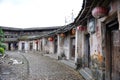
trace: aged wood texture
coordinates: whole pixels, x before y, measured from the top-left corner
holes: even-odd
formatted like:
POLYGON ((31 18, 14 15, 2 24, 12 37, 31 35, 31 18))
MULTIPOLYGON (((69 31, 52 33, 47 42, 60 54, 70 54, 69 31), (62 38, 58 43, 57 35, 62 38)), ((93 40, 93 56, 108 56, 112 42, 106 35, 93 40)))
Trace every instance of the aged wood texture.
POLYGON ((112 49, 112 80, 120 80, 120 31, 113 31, 112 34, 112 47, 111 45, 112 49))
POLYGON ((106 68, 105 66, 106 74, 106 80, 111 80, 110 77, 111 73, 110 75, 110 69, 111 71, 110 67, 111 69, 110 62, 110 34, 109 36, 110 32, 108 30, 106 33, 106 55, 105 59, 106 57, 105 62, 105 64, 106 68))

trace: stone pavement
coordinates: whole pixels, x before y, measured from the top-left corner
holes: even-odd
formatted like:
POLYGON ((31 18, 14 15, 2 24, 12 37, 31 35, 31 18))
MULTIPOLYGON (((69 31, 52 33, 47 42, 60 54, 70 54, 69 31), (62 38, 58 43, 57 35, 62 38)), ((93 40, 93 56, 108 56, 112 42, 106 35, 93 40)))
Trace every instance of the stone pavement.
POLYGON ((17 52, 7 52, 7 56, 4 57, 6 58, 0 58, 0 80, 27 80, 28 76, 29 71, 28 73, 28 71, 27 62, 24 56, 23 56, 17 52))
POLYGON ((55 59, 53 59, 49 57, 40 55, 41 54, 35 53, 23 53, 23 54, 29 62, 29 68, 30 72, 29 75, 29 79, 27 80, 84 80, 80 74, 72 68, 66 65, 55 59))
POLYGON ((41 53, 37 53, 33 52, 35 53, 30 52, 26 53, 20 52, 7 52, 8 56, 7 56, 4 58, 0 58, 1 59, 0 62, 1 62, 0 65, 0 80, 84 80, 80 74, 72 68, 64 64, 56 59, 53 59, 49 57, 45 56, 44 57, 41 53))
MULTIPOLYGON (((74 61, 70 60, 66 60, 62 59, 64 60, 59 60, 61 62, 73 68, 73 69, 77 69, 76 68, 74 61)), ((58 60, 58 57, 57 54, 44 54, 44 56, 47 56, 54 59, 58 60)))

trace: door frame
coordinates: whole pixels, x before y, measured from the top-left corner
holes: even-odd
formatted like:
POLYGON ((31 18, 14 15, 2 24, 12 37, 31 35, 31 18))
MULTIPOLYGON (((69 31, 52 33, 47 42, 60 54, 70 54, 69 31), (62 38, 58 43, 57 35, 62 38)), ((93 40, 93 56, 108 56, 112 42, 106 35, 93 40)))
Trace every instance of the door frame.
POLYGON ((105 35, 105 80, 112 80, 112 51, 111 46, 112 48, 111 44, 111 40, 112 42, 111 37, 111 32, 114 30, 118 30, 119 28, 118 21, 117 18, 113 20, 112 20, 108 23, 105 24, 106 31, 104 32, 106 32, 105 35), (115 25, 118 25, 118 26, 115 27, 115 25), (117 28, 118 29, 115 29, 113 28, 117 28), (117 22, 117 23, 116 24, 116 22, 117 22))
POLYGON ((84 57, 85 61, 84 59, 85 63, 84 61, 84 66, 90 68, 90 64, 91 60, 90 55, 90 34, 89 33, 84 35, 85 37, 85 45, 84 43, 85 47, 84 52, 85 52, 84 57), (86 61, 86 59, 87 59, 87 60, 86 61))
POLYGON ((71 47, 70 48, 71 52, 70 55, 70 59, 73 60, 75 59, 75 36, 72 36, 70 39, 70 43, 71 47), (73 44, 74 41, 74 46, 73 44))

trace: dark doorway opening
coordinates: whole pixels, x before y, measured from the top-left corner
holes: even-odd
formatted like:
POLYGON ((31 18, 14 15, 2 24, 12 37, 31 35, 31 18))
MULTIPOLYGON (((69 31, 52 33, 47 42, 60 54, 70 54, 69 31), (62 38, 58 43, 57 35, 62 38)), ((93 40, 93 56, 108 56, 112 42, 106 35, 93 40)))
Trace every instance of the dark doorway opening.
POLYGON ((38 51, 38 42, 36 42, 36 51, 38 51))
POLYGON ((43 50, 42 45, 42 40, 40 44, 41 50, 42 51, 43 50))
POLYGON ((90 44, 89 37, 90 39, 90 34, 86 34, 85 37, 85 54, 84 55, 85 59, 84 57, 85 61, 84 59, 85 63, 84 61, 85 67, 90 67, 90 60, 91 62, 90 57, 90 44))
POLYGON ((8 49, 10 52, 11 48, 11 43, 8 43, 8 49))
POLYGON ((33 43, 30 43, 30 51, 33 50, 33 43))
POLYGON ((58 46, 57 39, 55 39, 55 40, 55 46, 54 44, 55 50, 54 52, 56 55, 58 46))
POLYGON ((18 46, 17 42, 14 42, 13 44, 14 50, 18 50, 18 46))
POLYGON ((74 60, 75 58, 75 37, 72 37, 71 40, 71 59, 74 60))
POLYGON ((25 49, 25 43, 22 43, 22 51, 26 50, 25 49))

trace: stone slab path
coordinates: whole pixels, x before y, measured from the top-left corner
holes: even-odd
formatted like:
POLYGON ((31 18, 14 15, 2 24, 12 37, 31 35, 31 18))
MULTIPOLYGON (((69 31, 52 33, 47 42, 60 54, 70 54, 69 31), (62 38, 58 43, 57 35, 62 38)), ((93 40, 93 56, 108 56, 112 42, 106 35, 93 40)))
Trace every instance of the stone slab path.
POLYGON ((53 59, 49 57, 40 55, 41 54, 35 53, 24 53, 23 55, 25 56, 29 63, 29 71, 30 69, 29 73, 30 71, 29 76, 29 80, 84 80, 80 74, 76 71, 70 67, 66 65, 55 59, 53 59))

